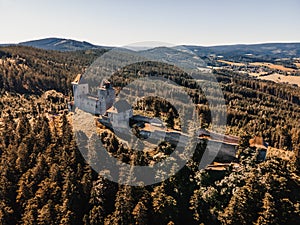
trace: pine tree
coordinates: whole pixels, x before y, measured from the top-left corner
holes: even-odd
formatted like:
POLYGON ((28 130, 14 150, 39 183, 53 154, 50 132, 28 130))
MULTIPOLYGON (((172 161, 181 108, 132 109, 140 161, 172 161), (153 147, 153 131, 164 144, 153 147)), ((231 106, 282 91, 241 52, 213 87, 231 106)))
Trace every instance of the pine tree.
POLYGON ((279 221, 277 221, 276 214, 276 206, 274 203, 273 197, 267 192, 266 192, 264 197, 263 202, 262 212, 260 212, 260 215, 257 220, 256 224, 259 225, 266 225, 271 224, 278 225, 282 223, 279 221))
POLYGON ((157 224, 165 224, 169 222, 169 221, 176 220, 177 216, 178 216, 177 201, 171 196, 165 193, 165 183, 163 182, 162 181, 161 185, 157 186, 154 188, 152 194, 151 192, 153 210, 154 212, 154 222, 157 224))
POLYGON ((37 224, 40 225, 58 224, 56 220, 56 214, 52 200, 48 200, 48 201, 42 208, 38 210, 37 224))
POLYGON ((110 222, 113 224, 125 225, 134 223, 133 222, 133 217, 131 213, 132 213, 134 207, 133 203, 132 192, 132 187, 127 185, 121 186, 120 184, 119 189, 119 190, 116 195, 115 204, 115 211, 112 213, 110 222))

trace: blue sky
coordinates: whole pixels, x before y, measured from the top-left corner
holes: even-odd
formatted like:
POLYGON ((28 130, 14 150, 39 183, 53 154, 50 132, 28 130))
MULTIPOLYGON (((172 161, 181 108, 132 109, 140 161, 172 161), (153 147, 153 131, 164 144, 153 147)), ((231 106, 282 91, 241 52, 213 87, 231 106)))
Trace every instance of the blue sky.
POLYGON ((136 0, 75 0, 71 1, 65 0, 0 0, 0 9, 2 21, 0 35, 0 43, 15 43, 23 41, 48 37, 62 37, 88 41, 95 44, 120 46, 143 41, 159 41, 176 44, 214 45, 223 44, 246 43, 279 42, 300 42, 300 0, 294 0, 254 0, 250 1, 226 0, 181 0, 154 0, 150 1, 136 0))

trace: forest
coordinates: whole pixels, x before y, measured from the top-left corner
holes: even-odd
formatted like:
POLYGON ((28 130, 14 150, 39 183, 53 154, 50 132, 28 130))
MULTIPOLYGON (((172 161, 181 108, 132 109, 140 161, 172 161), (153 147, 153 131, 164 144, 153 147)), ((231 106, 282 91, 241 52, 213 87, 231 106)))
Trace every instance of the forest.
MULTIPOLYGON (((85 160, 78 148, 72 127, 72 121, 67 104, 72 98, 72 88, 71 83, 78 73, 83 73, 95 59, 105 52, 105 50, 90 50, 71 52, 46 51, 29 47, 0 47, 0 224, 83 224, 87 225, 104 224, 233 224, 288 224, 292 225, 300 223, 300 181, 298 153, 300 146, 300 88, 286 84, 277 84, 269 81, 257 80, 247 76, 223 71, 213 71, 223 92, 227 108, 227 128, 226 133, 239 136, 240 171, 230 167, 224 172, 218 174, 197 168, 207 143, 198 143, 193 157, 178 173, 162 182, 151 185, 132 186, 115 183, 97 173, 85 160), (257 162, 257 150, 249 145, 249 138, 260 135, 272 147, 293 153, 293 157, 287 158, 275 153, 262 162, 257 162)), ((145 62, 125 67, 112 76, 111 82, 120 89, 136 77, 159 75, 185 87, 196 107, 204 128, 209 127, 211 120, 207 100, 192 78, 177 68, 152 62, 145 62)), ((149 164, 152 156, 142 154, 135 154, 131 149, 125 148, 111 131, 102 127, 97 135, 105 145, 107 151, 119 160, 128 164, 149 164)), ((168 115, 172 106, 168 103, 162 103, 156 99, 150 99, 147 104, 152 112, 159 116, 167 117, 169 126, 179 123, 175 117, 173 122, 168 115)), ((154 150, 168 155, 175 149, 172 144, 165 141, 154 150)), ((87 153, 90 158, 98 154, 95 149, 87 153)), ((125 171, 119 176, 135 176, 125 171)), ((207 91, 213 93, 213 87, 207 91)))

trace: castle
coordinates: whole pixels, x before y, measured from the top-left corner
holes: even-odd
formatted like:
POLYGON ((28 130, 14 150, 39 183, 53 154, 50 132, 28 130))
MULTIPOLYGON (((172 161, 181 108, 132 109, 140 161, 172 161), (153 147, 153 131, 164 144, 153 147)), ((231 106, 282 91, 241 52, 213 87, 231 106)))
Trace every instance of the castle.
MULTIPOLYGON (((115 129, 124 129, 127 131, 130 129, 129 120, 138 124, 144 124, 139 126, 140 135, 144 138, 150 137, 159 139, 163 138, 171 143, 180 144, 185 145, 188 138, 186 134, 174 130, 164 129, 163 125, 148 117, 137 115, 133 115, 133 111, 131 105, 128 104, 126 100, 120 100, 116 102, 115 91, 109 81, 103 80, 101 84, 97 89, 97 95, 91 95, 89 92, 89 84, 81 81, 81 75, 78 75, 72 83, 73 87, 74 100, 72 108, 78 108, 94 115, 100 115, 99 122, 108 127, 115 129), (181 137, 181 143, 177 142, 179 141, 178 137, 181 137)), ((197 135, 200 140, 209 140, 213 143, 222 143, 222 146, 216 157, 219 162, 231 162, 236 160, 237 147, 239 138, 237 137, 226 135, 225 137, 217 133, 207 131, 203 129, 200 129, 197 135)), ((211 151, 215 150, 213 147, 211 151)))
POLYGON ((106 80, 102 81, 101 85, 97 88, 97 95, 93 95, 89 94, 89 84, 87 83, 80 83, 81 78, 82 78, 81 74, 79 74, 72 83, 73 88, 74 100, 73 106, 78 108, 86 112, 88 112, 95 115, 104 115, 108 109, 112 107, 114 103, 115 99, 115 91, 112 86, 110 82, 106 80))
POLYGON ((128 128, 129 124, 129 120, 133 115, 133 111, 130 105, 124 100, 120 100, 115 103, 115 91, 109 81, 103 80, 101 84, 97 89, 97 95, 93 95, 89 94, 89 87, 88 83, 81 82, 81 75, 79 74, 72 83, 73 87, 74 100, 73 105, 70 105, 70 110, 75 109, 76 107, 86 112, 90 113, 94 115, 100 115, 100 121, 105 124, 111 126, 115 128, 128 128))

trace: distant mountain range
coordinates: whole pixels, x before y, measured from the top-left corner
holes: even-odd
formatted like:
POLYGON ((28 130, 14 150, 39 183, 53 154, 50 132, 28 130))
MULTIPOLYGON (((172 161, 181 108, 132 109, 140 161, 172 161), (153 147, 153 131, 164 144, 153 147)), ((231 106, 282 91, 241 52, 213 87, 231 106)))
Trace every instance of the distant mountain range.
POLYGON ((83 42, 75 40, 70 39, 56 38, 47 38, 43 39, 35 40, 23 42, 16 44, 2 44, 1 46, 17 45, 34 47, 37 48, 48 50, 67 51, 85 50, 92 49, 110 48, 111 47, 106 47, 94 45, 88 42, 83 41, 83 42))
POLYGON ((211 55, 222 56, 227 59, 231 58, 234 59, 247 58, 249 59, 254 58, 258 58, 262 57, 262 59, 283 58, 300 57, 300 43, 265 43, 261 44, 252 44, 248 45, 244 44, 234 45, 210 46, 212 47, 192 46, 184 46, 195 53, 200 56, 206 56, 211 55))
MULTIPOLYGON (((223 56, 228 59, 228 58, 237 59, 245 58, 249 58, 253 57, 258 58, 262 56, 263 59, 270 58, 270 59, 275 58, 296 57, 300 57, 300 43, 266 43, 264 44, 255 44, 245 45, 241 44, 237 45, 209 46, 211 47, 198 46, 186 45, 182 46, 196 54, 201 57, 206 56, 223 56)), ((92 49, 102 49, 104 48, 109 49, 112 47, 104 46, 100 46, 92 44, 88 42, 82 41, 84 42, 69 39, 57 38, 44 38, 46 39, 35 40, 24 42, 17 44, 10 44, 13 45, 29 46, 48 50, 67 51, 85 50, 92 49)), ((6 46, 9 44, 0 45, 1 46, 6 46)))
POLYGON ((24 42, 19 43, 19 45, 25 46, 29 46, 48 50, 68 51, 82 50, 100 48, 100 47, 84 41, 82 42, 74 40, 69 39, 55 38, 48 38, 44 39, 36 40, 24 42))

